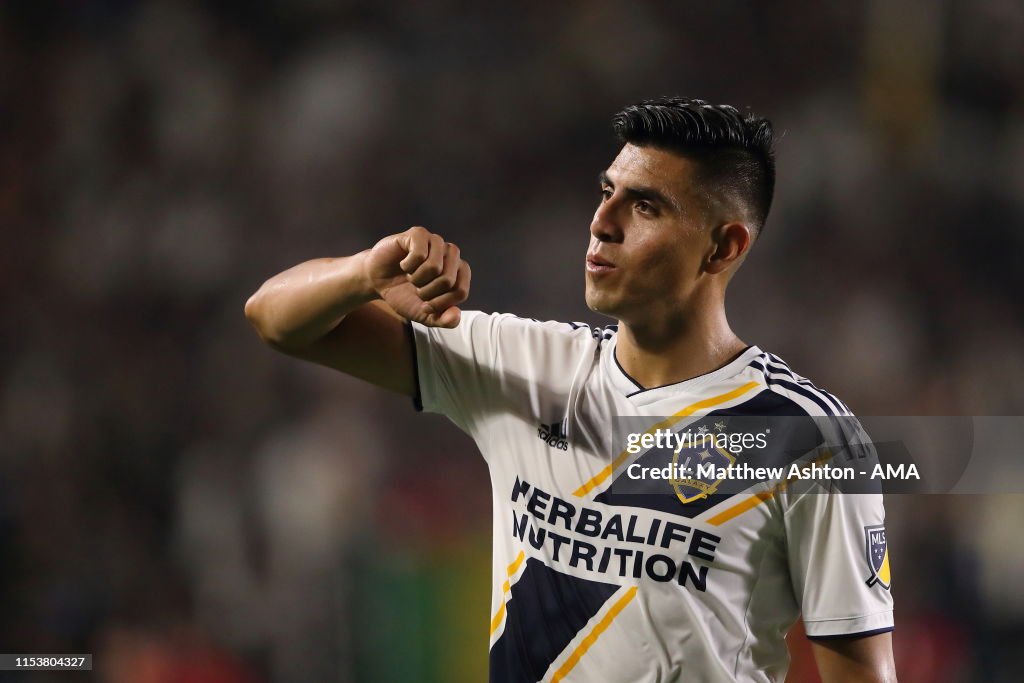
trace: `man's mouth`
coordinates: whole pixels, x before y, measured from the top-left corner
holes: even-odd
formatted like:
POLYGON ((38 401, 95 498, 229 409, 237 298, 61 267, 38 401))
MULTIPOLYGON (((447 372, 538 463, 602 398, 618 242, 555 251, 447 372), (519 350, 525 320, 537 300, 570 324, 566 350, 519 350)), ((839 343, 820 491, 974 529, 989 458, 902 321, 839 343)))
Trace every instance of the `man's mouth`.
POLYGON ((611 262, 597 254, 592 253, 587 255, 586 262, 586 271, 593 273, 604 273, 609 272, 615 269, 615 265, 611 262))

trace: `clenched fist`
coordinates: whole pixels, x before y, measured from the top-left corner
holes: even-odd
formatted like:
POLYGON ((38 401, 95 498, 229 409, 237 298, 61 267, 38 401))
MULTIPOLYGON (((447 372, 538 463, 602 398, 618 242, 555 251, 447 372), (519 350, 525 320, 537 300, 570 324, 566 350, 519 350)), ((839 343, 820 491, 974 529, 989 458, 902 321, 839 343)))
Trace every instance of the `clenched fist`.
POLYGON ((395 312, 409 320, 436 327, 455 328, 460 321, 461 311, 458 307, 468 296, 471 276, 470 267, 460 256, 460 248, 420 226, 415 226, 404 232, 386 237, 378 242, 367 254, 365 262, 366 276, 372 287, 395 312))

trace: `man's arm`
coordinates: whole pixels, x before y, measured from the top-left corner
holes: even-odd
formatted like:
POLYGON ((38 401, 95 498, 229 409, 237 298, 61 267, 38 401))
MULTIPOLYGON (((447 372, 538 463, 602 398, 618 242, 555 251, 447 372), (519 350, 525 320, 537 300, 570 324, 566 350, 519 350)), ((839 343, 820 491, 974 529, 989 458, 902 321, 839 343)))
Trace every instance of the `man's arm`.
POLYGON ((812 640, 812 649, 823 683, 897 683, 890 632, 870 636, 857 638, 839 638, 824 640, 812 640))
POLYGON ((412 396, 416 388, 411 343, 404 328, 407 319, 431 326, 454 328, 462 315, 458 307, 468 296, 471 272, 456 246, 445 242, 441 237, 418 226, 380 240, 373 248, 350 257, 317 259, 302 263, 269 279, 247 300, 244 312, 263 340, 275 349, 298 358, 330 367, 390 390, 412 396))

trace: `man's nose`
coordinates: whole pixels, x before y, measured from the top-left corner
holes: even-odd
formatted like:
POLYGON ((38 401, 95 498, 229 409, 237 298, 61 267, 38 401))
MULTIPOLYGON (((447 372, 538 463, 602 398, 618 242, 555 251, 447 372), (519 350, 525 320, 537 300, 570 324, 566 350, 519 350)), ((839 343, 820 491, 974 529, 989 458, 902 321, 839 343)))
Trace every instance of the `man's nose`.
POLYGON ((619 218, 617 204, 613 199, 601 202, 595 212, 590 229, 592 236, 602 242, 621 242, 623 235, 619 218))

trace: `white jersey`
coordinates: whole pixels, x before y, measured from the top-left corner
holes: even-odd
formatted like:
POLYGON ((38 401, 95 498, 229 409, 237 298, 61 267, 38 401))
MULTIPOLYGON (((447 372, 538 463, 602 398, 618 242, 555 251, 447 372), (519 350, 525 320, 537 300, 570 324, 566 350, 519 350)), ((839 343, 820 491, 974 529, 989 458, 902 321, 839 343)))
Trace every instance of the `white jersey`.
POLYGON ((642 496, 612 496, 611 487, 643 454, 618 453, 608 426, 619 416, 671 417, 674 429, 694 419, 748 414, 849 415, 844 404, 794 373, 776 357, 752 346, 719 370, 664 387, 641 389, 615 360, 616 328, 529 320, 510 315, 466 312, 456 330, 413 326, 421 409, 446 415, 475 440, 490 469, 493 501, 493 568, 490 633, 490 682, 783 682, 789 662, 784 636, 801 613, 810 638, 848 637, 892 630, 893 616, 881 494, 813 493, 807 488, 764 483, 727 495, 707 495, 706 480, 683 492, 678 480, 657 482, 670 494, 652 504, 642 496))

